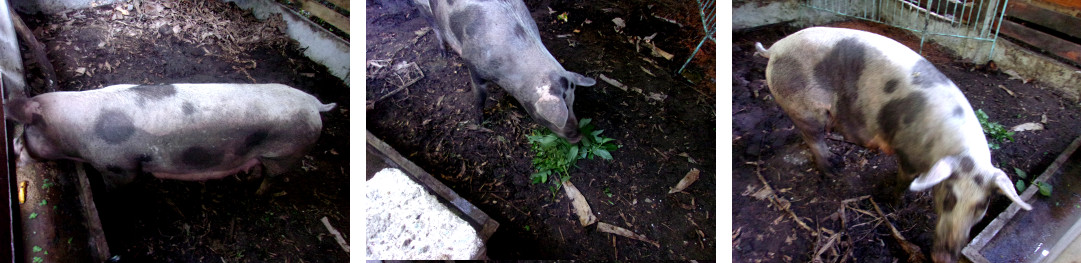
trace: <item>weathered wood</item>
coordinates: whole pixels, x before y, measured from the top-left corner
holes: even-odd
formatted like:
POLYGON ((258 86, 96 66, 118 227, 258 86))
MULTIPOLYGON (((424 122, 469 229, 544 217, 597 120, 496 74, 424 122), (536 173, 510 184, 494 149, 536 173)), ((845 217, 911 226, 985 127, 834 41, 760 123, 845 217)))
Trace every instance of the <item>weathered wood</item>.
POLYGON ((326 7, 319 3, 308 0, 303 0, 301 8, 309 12, 314 16, 318 17, 335 27, 341 30, 347 34, 350 34, 349 23, 349 18, 332 10, 332 9, 326 7))
POLYGON ((1081 18, 1079 18, 1038 7, 1028 3, 1017 1, 1011 1, 1007 10, 1007 16, 1016 18, 1042 26, 1065 34, 1074 37, 1081 38, 1081 22, 1081 18))
POLYGON ((367 137, 367 147, 369 155, 373 154, 380 155, 385 160, 389 160, 388 165, 395 166, 400 169, 415 180, 420 185, 433 192, 463 214, 470 223, 478 225, 478 234, 482 240, 487 241, 496 230, 499 224, 478 208, 473 205, 418 166, 401 155, 390 146, 373 135, 370 131, 366 131, 367 137))
POLYGON ((1010 21, 1002 21, 1000 34, 1020 40, 1020 41, 1036 47, 1077 64, 1081 64, 1081 45, 1064 40, 1048 34, 1024 26, 1010 21))
POLYGON ((347 11, 351 10, 350 9, 349 6, 350 2, 349 0, 326 0, 329 2, 334 5, 347 11))
POLYGON ((91 259, 95 262, 104 262, 110 255, 109 248, 105 238, 105 235, 94 200, 90 182, 85 171, 84 164, 76 164, 76 171, 78 183, 79 198, 82 205, 82 211, 86 221, 87 236, 91 259))
MULTIPOLYGON (((13 27, 14 27, 22 43, 28 47, 36 64, 38 64, 45 78, 45 92, 51 92, 56 91, 57 78, 54 67, 48 59, 44 50, 44 45, 38 41, 29 28, 25 24, 17 13, 13 9, 9 9, 13 27)), ((28 97, 31 97, 31 94, 24 94, 28 97)))

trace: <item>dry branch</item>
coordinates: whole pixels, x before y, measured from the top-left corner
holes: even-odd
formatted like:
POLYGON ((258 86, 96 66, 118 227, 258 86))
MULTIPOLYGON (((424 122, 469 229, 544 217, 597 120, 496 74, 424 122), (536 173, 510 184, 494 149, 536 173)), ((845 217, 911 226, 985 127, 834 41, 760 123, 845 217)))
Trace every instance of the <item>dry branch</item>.
POLYGON ((909 254, 908 262, 927 262, 927 257, 923 254, 918 246, 906 240, 887 218, 885 214, 881 210, 873 198, 869 199, 875 210, 884 222, 889 228, 893 237, 897 240, 905 251, 905 252, 909 254))
POLYGON ((801 227, 811 232, 812 237, 818 235, 817 231, 816 231, 811 228, 798 216, 790 209, 791 204, 786 199, 780 198, 762 175, 759 167, 756 166, 756 174, 765 187, 769 193, 767 197, 774 205, 785 212, 801 227))
POLYGON ((337 230, 330 224, 328 219, 325 216, 320 219, 329 232, 334 236, 337 242, 342 248, 346 253, 349 253, 349 247, 339 231, 337 230))

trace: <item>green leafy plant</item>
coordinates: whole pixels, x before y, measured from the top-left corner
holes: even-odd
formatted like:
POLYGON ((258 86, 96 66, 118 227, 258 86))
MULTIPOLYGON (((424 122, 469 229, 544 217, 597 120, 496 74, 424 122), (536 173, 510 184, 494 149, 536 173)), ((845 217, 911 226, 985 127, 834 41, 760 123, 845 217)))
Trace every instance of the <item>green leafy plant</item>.
POLYGON ((547 129, 536 130, 531 134, 526 136, 531 145, 534 155, 532 162, 537 172, 530 177, 533 184, 548 183, 552 177, 560 180, 552 180, 553 185, 548 187, 554 196, 561 189, 562 183, 570 179, 569 171, 579 160, 597 157, 607 160, 612 160, 611 151, 622 147, 613 143, 614 139, 601 136, 602 130, 595 130, 590 118, 579 120, 578 128, 583 138, 578 144, 572 144, 547 129))
MULTIPOLYGON (((1017 175, 1022 178, 1016 181, 1015 186, 1019 192, 1023 192, 1027 187, 1024 181, 1024 179, 1027 179, 1027 173, 1015 167, 1014 170, 1017 175)), ((1044 182, 1040 181, 1037 181, 1032 184, 1038 188, 1040 194, 1047 197, 1051 195, 1053 188, 1049 183, 1044 182)))
POLYGON ((979 108, 975 113, 980 123, 983 130, 987 136, 991 137, 992 141, 989 141, 989 147, 996 150, 1000 148, 999 142, 1004 142, 1007 140, 1014 141, 1012 136, 1015 132, 1010 131, 1004 126, 999 123, 990 121, 988 115, 979 108))

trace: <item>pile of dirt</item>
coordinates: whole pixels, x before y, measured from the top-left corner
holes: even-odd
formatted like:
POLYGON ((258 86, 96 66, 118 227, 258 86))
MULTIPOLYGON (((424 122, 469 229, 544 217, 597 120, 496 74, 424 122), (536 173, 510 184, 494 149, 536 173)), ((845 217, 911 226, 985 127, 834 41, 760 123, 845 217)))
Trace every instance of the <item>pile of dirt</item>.
MULTIPOLYGON (((95 184, 95 198, 111 252, 125 261, 143 262, 270 261, 296 262, 301 261, 340 262, 349 258, 319 219, 326 217, 331 226, 344 233, 349 233, 349 179, 348 153, 349 114, 348 87, 324 67, 303 56, 295 43, 284 36, 281 17, 262 22, 229 2, 181 0, 177 1, 142 1, 109 5, 48 16, 23 16, 39 41, 45 44, 49 60, 56 69, 59 89, 67 91, 86 90, 117 84, 216 83, 282 83, 312 94, 325 103, 336 102, 338 107, 323 114, 324 129, 320 139, 299 166, 279 177, 265 196, 254 195, 262 178, 240 175, 202 182, 162 180, 145 175, 117 191, 106 192, 95 184)), ((28 76, 34 88, 31 96, 44 92, 41 76, 28 76)), ((93 172, 92 180, 101 177, 93 172)))
MULTIPOLYGON (((832 262, 843 259, 858 262, 882 262, 905 261, 910 255, 900 245, 889 226, 893 226, 907 240, 919 245, 925 255, 930 252, 937 217, 931 203, 930 191, 908 192, 900 202, 888 202, 887 190, 894 187, 897 168, 895 157, 838 140, 826 140, 832 152, 843 157, 845 168, 835 177, 825 177, 815 169, 808 149, 791 122, 773 100, 765 81, 766 58, 753 56, 755 41, 767 46, 800 29, 781 25, 735 32, 733 39, 733 232, 733 255, 735 261, 810 261, 819 259, 832 262)), ((993 163, 1016 179, 1015 168, 1030 174, 1040 174, 1081 132, 1080 112, 1076 104, 1041 86, 1038 81, 1025 83, 986 66, 961 62, 932 42, 923 45, 923 55, 959 86, 973 107, 985 111, 992 120, 1008 127, 1031 122, 1044 124, 1045 130, 1018 132, 1012 142, 1000 143, 1001 148, 992 150, 993 163)), ((915 50, 919 50, 919 38, 901 30, 867 22, 839 22, 828 26, 855 28, 882 34, 897 40, 915 50)), ((996 194, 983 221, 971 229, 973 237, 1010 204, 1008 199, 996 194)))
MULTIPOLYGON (((538 25, 543 43, 565 68, 598 79, 596 86, 577 88, 574 109, 578 118, 591 118, 594 125, 623 148, 613 151, 614 161, 582 160, 571 172, 571 181, 580 190, 600 221, 623 227, 658 243, 658 245, 604 233, 593 227, 582 228, 563 192, 554 193, 545 185, 530 183, 532 152, 525 136, 543 128, 531 120, 516 100, 493 85, 484 112, 475 109, 467 68, 459 55, 442 51, 425 20, 416 9, 386 1, 367 4, 367 61, 392 59, 393 63, 416 63, 425 77, 400 91, 388 79, 370 78, 366 90, 368 96, 372 107, 367 112, 367 126, 370 131, 499 222, 501 226, 488 242, 487 256, 498 259, 715 259, 716 229, 715 190, 714 82, 702 76, 692 84, 675 73, 703 36, 694 2, 600 1, 530 1, 526 3, 538 25), (668 194, 669 189, 693 169, 702 170, 701 179, 682 192, 668 194), (652 54, 647 42, 672 55, 672 60, 652 54), (601 75, 626 85, 620 88, 602 80, 601 75), (617 30, 615 17, 625 22, 624 27, 617 30), (485 122, 476 124, 477 115, 483 115, 485 122)), ((696 56, 708 58, 693 61, 689 69, 703 76, 715 66, 711 53, 701 52, 696 56)))

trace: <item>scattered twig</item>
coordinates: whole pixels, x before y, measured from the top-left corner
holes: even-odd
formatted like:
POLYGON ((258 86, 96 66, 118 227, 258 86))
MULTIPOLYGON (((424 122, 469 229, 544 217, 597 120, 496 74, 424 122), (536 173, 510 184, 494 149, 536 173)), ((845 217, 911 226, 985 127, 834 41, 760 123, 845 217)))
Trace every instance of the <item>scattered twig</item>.
POLYGON ((927 260, 926 256, 923 254, 918 246, 906 240, 896 228, 888 221, 886 216, 881 210, 873 198, 869 198, 869 199, 875 210, 881 217, 881 218, 891 231, 891 235, 900 243, 904 251, 909 254, 908 262, 926 262, 927 260))
POLYGON ((698 180, 700 171, 696 168, 692 168, 677 184, 677 185, 668 192, 670 194, 678 192, 681 192, 697 180, 698 180))
POLYGON ((809 231, 813 237, 818 235, 817 231, 816 231, 811 228, 798 216, 790 209, 791 204, 786 199, 780 198, 769 184, 761 173, 760 168, 756 162, 756 175, 764 185, 765 189, 769 189, 768 199, 777 207, 785 212, 801 227, 809 231))
POLYGON ((339 231, 337 230, 330 224, 328 219, 325 216, 321 218, 321 221, 327 229, 335 238, 338 243, 346 253, 349 253, 349 247, 339 231))

